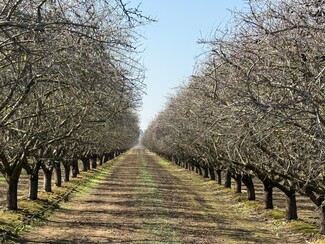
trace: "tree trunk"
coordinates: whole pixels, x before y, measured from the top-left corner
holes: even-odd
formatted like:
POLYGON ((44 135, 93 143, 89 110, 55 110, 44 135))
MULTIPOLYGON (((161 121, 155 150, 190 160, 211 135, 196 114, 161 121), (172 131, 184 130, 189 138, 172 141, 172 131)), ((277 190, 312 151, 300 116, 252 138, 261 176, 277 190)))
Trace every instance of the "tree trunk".
POLYGON ((241 178, 242 178, 241 174, 236 174, 234 178, 236 183, 235 189, 235 193, 241 193, 242 191, 241 182, 241 178))
POLYGON ((298 219, 297 211, 296 198, 295 191, 288 191, 284 192, 286 196, 286 219, 289 220, 294 220, 298 219))
POLYGON ((114 153, 110 152, 108 158, 108 160, 110 160, 114 158, 114 153))
POLYGON ((94 169, 98 168, 97 167, 97 157, 95 156, 92 157, 92 162, 91 167, 94 169))
POLYGON ((29 176, 29 194, 28 196, 30 200, 36 200, 38 197, 39 176, 39 171, 42 164, 42 161, 37 161, 35 165, 33 167, 31 166, 27 172, 29 176))
POLYGON ((199 175, 203 175, 201 167, 199 165, 197 166, 198 172, 199 175))
POLYGON ((320 206, 321 211, 320 215, 321 213, 320 220, 320 234, 325 235, 325 206, 321 205, 323 206, 320 206))
POLYGON ((225 182, 224 187, 227 188, 231 188, 231 174, 228 170, 225 177, 225 182))
POLYGON ((29 199, 32 200, 36 200, 38 196, 38 185, 39 181, 38 170, 36 174, 36 172, 34 173, 29 175, 29 199))
POLYGON ((104 158, 103 155, 100 156, 99 165, 103 165, 104 158))
POLYGON ((77 158, 76 163, 76 170, 77 174, 80 174, 79 164, 79 160, 77 158))
POLYGON ((50 169, 47 169, 43 168, 44 174, 44 190, 47 192, 51 192, 52 190, 51 185, 52 175, 52 171, 54 170, 50 169))
POLYGON ((188 164, 189 163, 185 162, 185 169, 186 169, 190 168, 188 166, 188 164))
POLYGON ((254 182, 253 184, 252 177, 248 175, 243 175, 242 178, 242 180, 245 185, 247 189, 247 199, 250 200, 256 200, 255 191, 254 182))
POLYGON ((273 203, 273 185, 268 180, 264 180, 263 182, 264 190, 264 197, 265 209, 272 209, 274 208, 273 203))
POLYGON ((109 155, 110 154, 106 153, 104 155, 104 163, 108 162, 109 160, 109 155))
POLYGON ((88 157, 86 162, 87 166, 87 168, 89 171, 91 167, 90 164, 90 159, 88 157))
POLYGON ((70 178, 70 163, 65 162, 63 163, 64 169, 64 180, 65 182, 69 182, 70 178))
POLYGON ((209 170, 207 165, 204 165, 203 168, 204 174, 204 178, 209 178, 209 170))
POLYGON ((213 167, 209 167, 209 172, 210 178, 211 180, 215 180, 216 178, 215 171, 213 167))
POLYGON ((221 185, 222 183, 222 179, 221 170, 216 170, 217 180, 217 184, 221 185))
POLYGON ((85 157, 81 159, 82 161, 82 167, 83 165, 82 170, 83 172, 84 170, 84 172, 89 170, 89 159, 85 157))
POLYGON ((72 178, 76 178, 79 172, 78 161, 79 160, 73 160, 71 167, 72 165, 72 178))
POLYGON ((57 187, 61 187, 62 185, 62 178, 61 167, 61 163, 59 162, 58 161, 55 165, 55 184, 57 187))
POLYGON ((10 210, 16 210, 18 209, 17 198, 18 182, 18 178, 16 179, 15 177, 14 179, 10 177, 8 181, 6 182, 8 183, 7 188, 7 209, 10 210))

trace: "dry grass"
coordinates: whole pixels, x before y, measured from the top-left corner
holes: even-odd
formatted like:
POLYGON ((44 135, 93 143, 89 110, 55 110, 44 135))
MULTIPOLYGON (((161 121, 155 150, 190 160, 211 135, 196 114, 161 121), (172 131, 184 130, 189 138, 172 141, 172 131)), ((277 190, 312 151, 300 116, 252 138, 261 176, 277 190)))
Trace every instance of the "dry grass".
POLYGON ((286 217, 284 212, 280 210, 276 209, 269 209, 271 210, 266 210, 266 215, 270 217, 271 217, 276 220, 279 219, 285 219, 285 217, 286 217))
POLYGON ((62 209, 57 211, 46 225, 32 230, 24 234, 24 240, 33 240, 41 243, 54 242, 75 241, 90 243, 134 242, 141 243, 284 243, 305 243, 307 237, 299 232, 294 232, 294 228, 302 230, 307 228, 297 224, 288 223, 280 217, 282 212, 275 211, 268 215, 262 204, 257 201, 247 201, 244 195, 236 194, 230 189, 226 189, 194 173, 183 169, 161 159, 150 153, 135 150, 130 152, 111 172, 104 177, 98 177, 98 181, 93 179, 85 189, 78 188, 83 196, 66 204, 62 209), (88 191, 89 187, 94 189, 88 191))
POLYGON ((19 209, 16 211, 10 211, 3 208, 0 212, 0 234, 2 232, 12 234, 17 234, 24 230, 29 229, 31 224, 36 225, 45 221, 50 217, 54 209, 59 208, 61 203, 67 201, 72 193, 80 195, 87 193, 87 189, 91 189, 97 180, 90 180, 101 176, 109 171, 113 163, 124 157, 122 155, 119 159, 115 159, 106 163, 102 166, 79 174, 77 178, 70 178, 70 182, 63 182, 61 187, 53 186, 52 188, 52 192, 45 192, 39 189, 38 200, 29 200, 27 197, 27 187, 24 191, 20 191, 20 195, 25 195, 25 197, 19 197, 18 202, 19 209))
MULTIPOLYGON (((304 236, 304 239, 314 240, 318 238, 323 238, 318 235, 319 229, 315 224, 309 223, 304 220, 286 221, 285 216, 285 212, 283 208, 274 207, 276 209, 268 210, 264 209, 264 203, 261 201, 248 201, 244 189, 242 194, 234 193, 234 189, 224 188, 223 186, 217 185, 216 181, 212 181, 187 170, 178 167, 177 172, 178 175, 185 179, 191 178, 192 181, 197 183, 208 191, 212 191, 216 192, 215 197, 218 198, 220 193, 229 196, 227 197, 233 201, 233 208, 234 212, 239 213, 241 217, 247 218, 251 216, 255 216, 259 219, 264 219, 266 222, 271 223, 270 229, 271 228, 275 236, 283 236, 286 232, 304 236), (182 174, 183 170, 185 175, 182 174)), ((159 161, 162 166, 167 167, 177 167, 174 165, 160 158, 159 161)), ((248 228, 253 228, 254 223, 249 223, 245 226, 248 228)), ((279 193, 276 193, 276 202, 280 202, 279 193)), ((236 215, 233 215, 233 221, 236 221, 236 215)), ((212 198, 210 202, 214 202, 212 198)), ((263 237, 263 234, 258 236, 263 237)))

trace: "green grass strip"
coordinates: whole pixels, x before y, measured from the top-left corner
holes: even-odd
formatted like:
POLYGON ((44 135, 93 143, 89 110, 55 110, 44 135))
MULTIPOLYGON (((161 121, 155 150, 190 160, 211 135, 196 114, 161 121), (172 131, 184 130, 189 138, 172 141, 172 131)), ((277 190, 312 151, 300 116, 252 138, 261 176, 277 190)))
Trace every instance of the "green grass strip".
MULTIPOLYGON (((143 223, 142 224, 143 228, 148 230, 148 231, 156 236, 160 236, 164 237, 164 241, 167 241, 173 243, 180 243, 180 239, 178 238, 177 234, 173 228, 173 224, 170 222, 168 217, 169 213, 168 209, 163 207, 164 205, 164 200, 152 175, 148 167, 148 163, 145 158, 141 157, 141 166, 137 180, 136 184, 142 186, 136 189, 137 194, 135 196, 138 203, 139 201, 139 207, 143 206, 143 203, 157 210, 157 216, 148 216, 148 221, 143 223), (160 224, 151 224, 154 222, 160 224), (156 227, 159 226, 159 228, 156 227)), ((156 243, 161 243, 158 239, 156 243)))

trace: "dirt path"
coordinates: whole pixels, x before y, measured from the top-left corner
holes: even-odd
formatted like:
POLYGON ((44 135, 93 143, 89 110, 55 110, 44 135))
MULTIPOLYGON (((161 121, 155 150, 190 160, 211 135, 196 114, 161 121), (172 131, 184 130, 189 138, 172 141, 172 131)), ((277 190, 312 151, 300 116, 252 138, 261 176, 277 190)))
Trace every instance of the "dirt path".
POLYGON ((221 190, 217 192, 209 190, 209 183, 198 176, 190 173, 173 165, 158 160, 158 158, 142 149, 133 149, 114 168, 111 173, 100 179, 96 187, 86 195, 77 199, 73 199, 61 209, 56 212, 47 224, 25 233, 21 242, 36 243, 163 243, 306 243, 301 235, 288 233, 284 230, 275 230, 274 224, 266 218, 262 218, 253 213, 245 213, 238 211, 229 194, 221 190))

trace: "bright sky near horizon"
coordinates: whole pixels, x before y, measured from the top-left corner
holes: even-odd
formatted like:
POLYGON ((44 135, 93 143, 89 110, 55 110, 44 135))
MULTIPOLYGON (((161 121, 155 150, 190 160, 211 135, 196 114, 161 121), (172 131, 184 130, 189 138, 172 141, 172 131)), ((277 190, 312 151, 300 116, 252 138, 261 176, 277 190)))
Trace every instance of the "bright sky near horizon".
POLYGON ((141 2, 140 9, 144 15, 152 17, 158 21, 143 27, 143 36, 146 38, 143 41, 143 63, 146 69, 145 77, 145 82, 147 86, 146 93, 143 98, 143 106, 140 112, 140 127, 143 131, 159 112, 163 109, 168 97, 175 92, 176 88, 187 82, 188 78, 193 72, 196 60, 195 57, 203 53, 203 48, 196 42, 201 38, 208 38, 213 34, 216 28, 224 26, 231 17, 229 10, 240 10, 245 7, 244 0, 130 0, 130 6, 136 6, 141 2))

